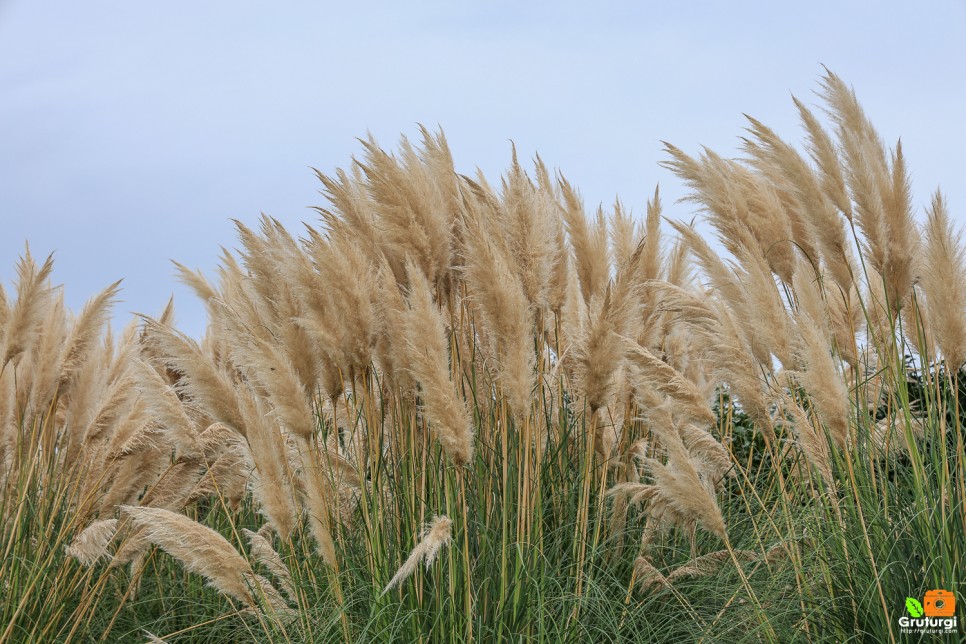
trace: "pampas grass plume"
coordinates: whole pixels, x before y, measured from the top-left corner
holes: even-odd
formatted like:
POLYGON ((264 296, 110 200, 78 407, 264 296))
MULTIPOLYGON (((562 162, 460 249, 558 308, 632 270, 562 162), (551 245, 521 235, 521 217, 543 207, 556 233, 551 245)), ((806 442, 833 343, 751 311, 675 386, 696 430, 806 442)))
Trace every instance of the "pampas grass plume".
POLYGON ((421 539, 411 552, 409 556, 383 590, 382 594, 385 594, 400 584, 413 573, 422 560, 428 570, 444 546, 448 545, 452 538, 452 522, 447 516, 438 516, 430 523, 425 528, 421 539))

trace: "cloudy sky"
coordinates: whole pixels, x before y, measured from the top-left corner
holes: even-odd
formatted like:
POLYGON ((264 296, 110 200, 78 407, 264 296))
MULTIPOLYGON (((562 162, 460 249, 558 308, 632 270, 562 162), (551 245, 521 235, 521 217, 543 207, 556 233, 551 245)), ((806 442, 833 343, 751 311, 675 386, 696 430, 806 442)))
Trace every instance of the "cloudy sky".
MULTIPOLYGON (((694 152, 701 144, 735 155, 745 112, 763 120, 789 139, 800 139, 790 94, 812 103, 823 63, 852 84, 883 136, 892 143, 901 136, 911 164, 917 204, 925 204, 934 187, 942 186, 959 221, 966 221, 966 2, 937 2, 681 3, 497 2, 183 2, 0 0, 0 279, 8 284, 26 240, 38 256, 56 252, 56 280, 64 284, 73 307, 115 279, 125 278, 121 312, 157 313, 174 292, 181 328, 196 335, 203 329, 203 307, 173 279, 170 259, 210 271, 221 246, 234 246, 230 217, 252 223, 262 211, 294 226, 314 219, 309 206, 323 204, 311 166, 326 172, 347 164, 368 130, 387 148, 421 124, 444 127, 460 171, 470 172, 477 166, 495 178, 509 160, 511 140, 524 156, 540 155, 580 187, 589 207, 619 196, 638 213, 658 181, 670 202, 682 195, 681 187, 659 166, 662 139, 694 152)), ((669 216, 690 217, 690 204, 669 204, 669 216)))

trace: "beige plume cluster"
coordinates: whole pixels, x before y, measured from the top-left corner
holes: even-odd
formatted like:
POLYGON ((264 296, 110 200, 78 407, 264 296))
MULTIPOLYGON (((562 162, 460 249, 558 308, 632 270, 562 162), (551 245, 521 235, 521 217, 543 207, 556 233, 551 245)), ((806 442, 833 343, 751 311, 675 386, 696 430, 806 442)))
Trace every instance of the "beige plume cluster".
MULTIPOLYGON (((135 563, 151 543, 160 546, 229 595, 253 605, 253 589, 281 608, 286 602, 231 544, 184 516, 185 508, 213 496, 235 503, 250 494, 271 530, 284 540, 304 521, 327 564, 338 567, 337 533, 354 515, 359 496, 374 469, 401 461, 400 445, 424 455, 438 446, 442 459, 423 459, 424 466, 470 471, 476 459, 491 459, 513 432, 538 450, 551 433, 589 429, 596 458, 618 475, 609 479, 615 514, 637 505, 646 518, 645 542, 663 529, 703 529, 727 541, 727 529, 716 497, 732 465, 727 442, 720 432, 711 405, 721 391, 732 395, 770 445, 788 425, 798 454, 831 486, 831 450, 850 450, 858 438, 853 390, 869 385, 868 356, 896 353, 905 315, 923 320, 924 337, 906 338, 921 352, 957 370, 966 360, 966 253, 939 192, 918 224, 902 148, 887 149, 843 80, 829 72, 821 85, 831 131, 800 100, 795 102, 807 134, 803 152, 751 118, 741 160, 706 151, 696 158, 668 143, 666 167, 686 182, 718 241, 710 242, 693 226, 672 222, 673 237, 662 232, 662 204, 656 192, 639 222, 621 202, 588 215, 577 189, 537 158, 530 174, 515 156, 499 185, 457 173, 444 135, 423 129, 418 144, 404 139, 394 154, 366 139, 362 157, 348 169, 319 175, 329 202, 300 238, 266 216, 255 229, 238 222, 239 251, 224 251, 215 277, 177 265, 180 277, 207 304, 208 326, 204 338, 192 339, 174 328, 172 305, 115 335, 106 325, 119 285, 113 284, 73 317, 50 278, 53 263, 25 255, 18 265, 15 298, 0 289, 0 492, 37 453, 56 460, 61 475, 77 481, 74 556, 87 564, 106 557, 135 563), (568 422, 546 423, 543 403, 561 400, 568 422)), ((394 587, 450 539, 450 520, 440 516, 389 586, 394 587)), ((265 539, 251 533, 251 549, 291 598, 291 581, 265 539)), ((638 574, 650 584, 671 583, 643 555, 638 574)), ((687 574, 705 569, 709 560, 696 560, 687 574)))

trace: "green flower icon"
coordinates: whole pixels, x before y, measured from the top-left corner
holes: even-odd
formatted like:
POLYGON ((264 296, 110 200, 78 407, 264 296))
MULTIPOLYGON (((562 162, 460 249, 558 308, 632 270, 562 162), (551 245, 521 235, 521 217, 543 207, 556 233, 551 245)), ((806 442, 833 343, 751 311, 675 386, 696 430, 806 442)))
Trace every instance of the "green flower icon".
POLYGON ((907 597, 906 600, 906 606, 907 610, 911 617, 916 618, 921 617, 924 613, 923 607, 919 601, 915 598, 907 597))

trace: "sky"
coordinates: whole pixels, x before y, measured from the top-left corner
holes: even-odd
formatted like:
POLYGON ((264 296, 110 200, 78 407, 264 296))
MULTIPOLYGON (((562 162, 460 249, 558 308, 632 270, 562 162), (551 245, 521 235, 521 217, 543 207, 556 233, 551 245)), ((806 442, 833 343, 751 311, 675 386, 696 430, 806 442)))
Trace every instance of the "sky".
POLYGON ((638 215, 659 183, 669 218, 690 219, 694 213, 679 182, 659 165, 663 140, 696 154, 704 144, 727 156, 737 156, 746 112, 796 143, 802 138, 791 95, 814 105, 823 63, 852 85, 886 142, 900 139, 909 162, 919 216, 936 186, 943 188, 956 221, 966 223, 966 2, 640 2, 274 2, 183 2, 0 0, 0 280, 9 286, 26 241, 35 255, 55 254, 55 282, 65 285, 68 304, 76 309, 108 283, 124 278, 119 323, 135 312, 157 315, 173 293, 180 328, 195 336, 204 330, 204 306, 174 278, 171 259, 211 273, 221 247, 236 247, 231 218, 253 224, 263 211, 294 229, 318 221, 310 206, 325 205, 312 167, 327 173, 351 163, 368 131, 387 149, 405 135, 417 138, 419 123, 444 129, 460 173, 480 168, 494 181, 509 163, 512 143, 524 159, 538 154, 580 188, 589 209, 618 197, 638 215))

